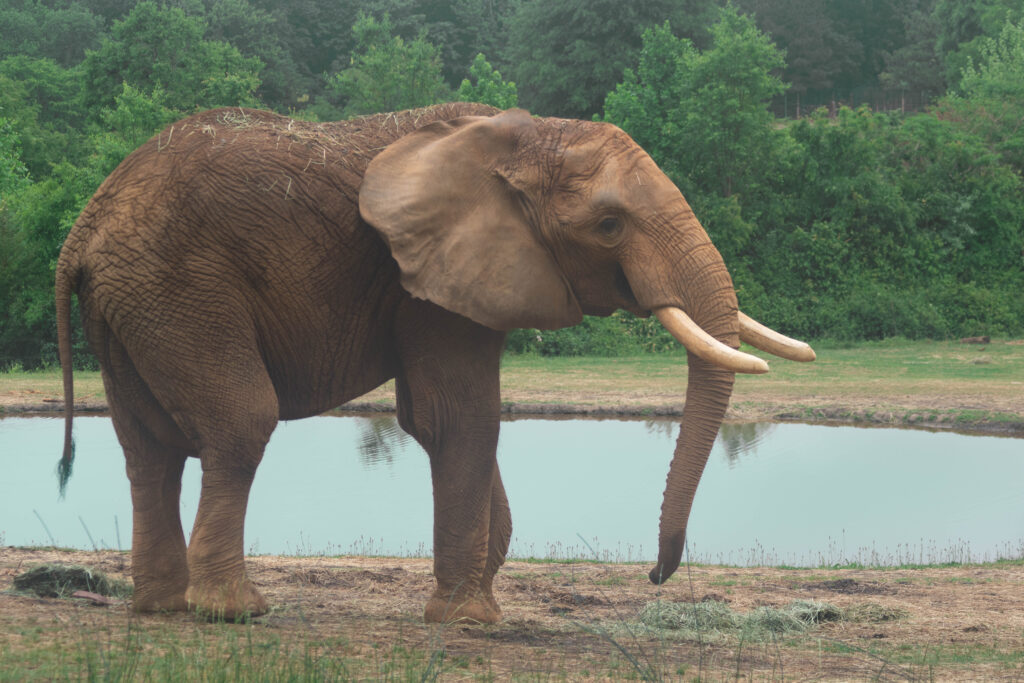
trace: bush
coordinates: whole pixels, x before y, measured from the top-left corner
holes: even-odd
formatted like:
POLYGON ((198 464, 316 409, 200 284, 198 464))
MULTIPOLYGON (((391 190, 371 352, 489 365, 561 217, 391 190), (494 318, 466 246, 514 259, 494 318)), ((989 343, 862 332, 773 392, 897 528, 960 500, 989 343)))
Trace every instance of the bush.
POLYGON ((533 353, 545 356, 609 356, 628 355, 642 350, 624 332, 619 321, 620 315, 616 314, 606 318, 587 316, 577 325, 556 330, 541 330, 535 329, 515 330, 509 334, 506 349, 519 353, 533 353))
POLYGON ((654 317, 640 318, 626 312, 619 311, 607 317, 585 316, 582 322, 576 326, 554 330, 519 329, 509 332, 505 349, 514 353, 536 354, 546 356, 616 356, 631 355, 646 352, 666 352, 680 349, 679 345, 654 317))

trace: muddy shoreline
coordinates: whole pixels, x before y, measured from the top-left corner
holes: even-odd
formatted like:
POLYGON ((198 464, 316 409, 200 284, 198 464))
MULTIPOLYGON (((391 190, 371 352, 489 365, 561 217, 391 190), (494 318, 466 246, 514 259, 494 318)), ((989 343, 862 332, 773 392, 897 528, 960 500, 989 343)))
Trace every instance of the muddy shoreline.
MULTIPOLYGON (((962 419, 952 412, 937 412, 928 408, 907 406, 870 406, 820 403, 812 406, 799 403, 755 403, 737 402, 730 406, 725 419, 729 422, 794 422, 812 424, 905 428, 951 431, 970 434, 1024 438, 1024 421, 986 411, 974 419, 962 419)), ((587 405, 503 402, 501 413, 514 419, 573 417, 642 419, 647 418, 678 418, 683 414, 684 403, 654 403, 647 405, 587 405)), ((58 399, 33 397, 4 403, 0 416, 57 416, 64 412, 63 402, 58 399)), ((351 415, 395 413, 395 404, 386 400, 366 401, 357 399, 325 413, 329 415, 351 415)), ((93 399, 75 403, 75 414, 104 414, 108 408, 103 400, 93 399)))

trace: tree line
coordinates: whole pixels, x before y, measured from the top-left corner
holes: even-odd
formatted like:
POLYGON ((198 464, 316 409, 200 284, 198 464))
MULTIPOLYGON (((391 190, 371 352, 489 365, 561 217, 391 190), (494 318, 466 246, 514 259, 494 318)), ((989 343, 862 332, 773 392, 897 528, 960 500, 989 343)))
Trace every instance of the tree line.
MULTIPOLYGON (((0 15, 0 367, 50 365, 56 357, 51 277, 63 237, 98 184, 128 153, 169 122, 198 109, 224 105, 258 106, 313 120, 330 120, 457 99, 528 108, 534 114, 603 119, 623 127, 646 149, 684 193, 730 267, 743 309, 778 329, 809 338, 861 339, 1021 334, 1024 326, 1024 6, 1008 0, 737 0, 545 1, 534 0, 187 0, 6 0, 0 15), (843 93, 867 86, 916 92, 929 104, 924 111, 887 113, 843 106, 843 93), (797 120, 773 116, 773 102, 815 92, 833 92, 834 105, 797 120)), ((622 313, 562 331, 519 330, 510 335, 509 348, 549 354, 616 353, 673 348, 657 324, 622 313)))

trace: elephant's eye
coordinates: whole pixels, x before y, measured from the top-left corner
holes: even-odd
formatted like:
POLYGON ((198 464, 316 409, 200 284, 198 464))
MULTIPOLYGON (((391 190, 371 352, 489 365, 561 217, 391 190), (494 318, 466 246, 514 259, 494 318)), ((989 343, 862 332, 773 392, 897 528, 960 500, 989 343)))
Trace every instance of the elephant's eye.
POLYGON ((615 238, 622 232, 622 222, 620 218, 615 216, 602 219, 597 226, 597 231, 603 238, 615 238))

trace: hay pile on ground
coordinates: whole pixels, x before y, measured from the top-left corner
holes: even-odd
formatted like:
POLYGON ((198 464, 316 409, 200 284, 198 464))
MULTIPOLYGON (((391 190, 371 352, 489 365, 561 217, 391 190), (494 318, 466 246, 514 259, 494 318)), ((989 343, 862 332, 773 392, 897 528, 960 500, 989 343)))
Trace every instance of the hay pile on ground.
POLYGON ((708 600, 695 603, 653 602, 646 605, 639 613, 639 621, 649 628, 672 632, 683 639, 736 636, 749 640, 767 640, 779 635, 803 632, 823 623, 849 621, 882 621, 899 619, 902 615, 894 609, 872 609, 867 605, 858 605, 845 610, 829 603, 812 600, 798 600, 781 607, 761 606, 747 613, 737 612, 723 602, 708 600))
POLYGON ((110 597, 125 598, 132 594, 132 586, 127 582, 111 579, 105 573, 81 565, 59 564, 44 564, 28 570, 15 577, 13 581, 13 588, 18 591, 32 593, 40 597, 67 598, 77 591, 84 591, 110 597))

